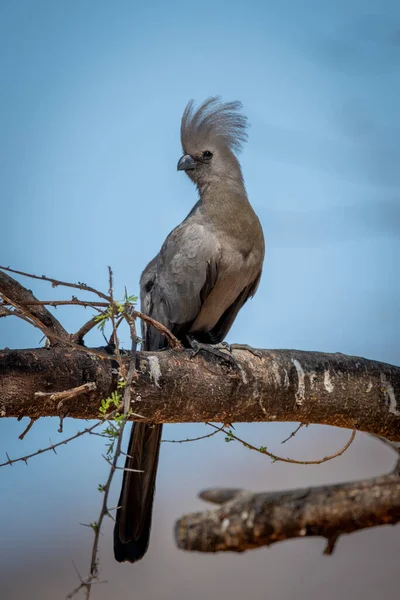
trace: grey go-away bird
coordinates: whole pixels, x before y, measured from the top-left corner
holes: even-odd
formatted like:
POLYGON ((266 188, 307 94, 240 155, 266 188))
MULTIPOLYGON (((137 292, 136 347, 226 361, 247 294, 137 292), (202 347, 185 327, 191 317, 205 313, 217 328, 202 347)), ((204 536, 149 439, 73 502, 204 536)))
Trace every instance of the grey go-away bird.
MULTIPOLYGON (((199 199, 185 220, 168 235, 159 253, 148 265, 141 276, 140 289, 142 311, 166 326, 189 348, 218 353, 218 345, 223 341, 243 304, 256 292, 260 280, 264 256, 264 240, 261 225, 248 200, 240 166, 236 155, 247 138, 247 118, 240 113, 241 102, 221 103, 218 97, 207 99, 196 111, 192 100, 186 107, 181 122, 181 141, 184 154, 178 162, 177 170, 184 170, 198 188, 199 199)), ((134 562, 142 558, 148 548, 158 459, 161 439, 162 425, 135 423, 132 430, 127 453, 126 467, 141 473, 125 470, 114 532, 114 551, 116 560, 134 562)), ((167 347, 166 338, 153 328, 142 324, 143 350, 158 350, 167 347)))

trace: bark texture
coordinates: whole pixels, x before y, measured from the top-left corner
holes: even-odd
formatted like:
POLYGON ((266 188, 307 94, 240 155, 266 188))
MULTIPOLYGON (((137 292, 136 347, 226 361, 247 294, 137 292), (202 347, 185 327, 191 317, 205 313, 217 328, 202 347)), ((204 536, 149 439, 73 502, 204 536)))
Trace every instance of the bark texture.
MULTIPOLYGON (((330 354, 292 350, 263 350, 261 358, 245 350, 233 350, 239 368, 222 365, 199 356, 191 359, 189 351, 180 352, 169 350, 158 352, 139 352, 137 364, 139 377, 132 386, 132 409, 147 421, 156 423, 217 421, 222 422, 285 421, 322 424, 364 431, 378 435, 392 441, 400 441, 400 368, 375 361, 338 354, 330 354)), ((36 392, 60 392, 91 382, 96 382, 96 390, 72 397, 63 403, 63 414, 75 418, 97 418, 100 400, 109 396, 116 386, 115 363, 104 352, 104 358, 96 355, 59 346, 48 348, 20 350, 0 349, 0 417, 25 417, 59 416, 59 404, 39 395, 35 397, 36 392)))
POLYGON ((400 522, 400 475, 395 472, 384 476, 357 482, 272 493, 256 493, 234 490, 210 490, 200 494, 204 499, 223 504, 218 509, 185 515, 175 525, 175 535, 177 544, 181 549, 201 552, 242 551, 272 544, 279 541, 300 537, 321 536, 329 540, 325 552, 330 554, 339 535, 381 525, 392 524, 400 522))

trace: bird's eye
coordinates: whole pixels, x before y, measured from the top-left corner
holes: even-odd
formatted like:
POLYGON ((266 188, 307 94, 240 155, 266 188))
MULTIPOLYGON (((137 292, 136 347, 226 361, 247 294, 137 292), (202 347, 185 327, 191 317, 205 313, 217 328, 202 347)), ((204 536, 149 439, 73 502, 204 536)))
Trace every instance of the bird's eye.
POLYGON ((211 151, 205 150, 207 151, 204 151, 202 156, 203 160, 208 161, 212 158, 213 155, 211 151))

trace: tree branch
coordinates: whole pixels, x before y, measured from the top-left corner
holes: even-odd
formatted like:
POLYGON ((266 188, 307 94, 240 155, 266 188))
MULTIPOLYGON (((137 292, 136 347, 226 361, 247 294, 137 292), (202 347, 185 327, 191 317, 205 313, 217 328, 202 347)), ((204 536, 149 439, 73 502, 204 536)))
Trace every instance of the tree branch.
MULTIPOLYGON (((352 441, 356 428, 386 440, 398 454, 400 439, 400 367, 350 356, 290 350, 256 350, 243 346, 233 347, 236 367, 200 355, 193 359, 190 351, 183 351, 180 342, 163 326, 126 304, 123 309, 131 331, 132 352, 126 354, 116 343, 116 355, 111 355, 103 348, 95 349, 76 344, 98 321, 91 318, 75 336, 70 336, 50 312, 24 287, 0 270, 0 316, 15 315, 40 328, 53 344, 50 348, 19 350, 0 349, 0 417, 31 417, 30 425, 41 416, 54 416, 98 419, 100 402, 116 391, 119 377, 123 376, 127 384, 124 390, 124 413, 134 418, 156 423, 179 422, 219 422, 290 421, 302 424, 317 423, 352 429, 352 441), (136 353, 135 317, 143 319, 166 335, 173 350, 136 353)), ((400 521, 400 458, 391 474, 364 481, 300 490, 260 494, 234 490, 210 490, 202 494, 203 498, 222 504, 218 509, 184 516, 176 523, 176 537, 179 547, 203 552, 240 551, 295 537, 324 536, 328 541, 325 553, 331 553, 339 536, 360 529, 400 521)), ((89 305, 99 311, 111 307, 114 338, 118 324, 115 317, 122 305, 114 302, 112 291, 112 275, 110 269, 110 294, 106 295, 82 283, 73 284, 45 277, 38 277, 6 268, 9 271, 97 294, 103 301, 88 303, 74 298, 70 301, 59 300, 50 303, 89 305)), ((97 557, 98 529, 96 533, 90 574, 75 591, 84 587, 88 595, 97 575, 97 557)), ((99 522, 105 514, 109 483, 117 466, 114 458, 99 522)), ((32 455, 6 461, 7 465, 57 447, 52 445, 32 455)), ((264 449, 254 447, 229 432, 231 439, 237 439, 249 447, 275 457, 264 449)), ((78 433, 76 437, 98 426, 99 420, 94 426, 78 433)), ((120 435, 116 455, 120 452, 120 435)))
POLYGON ((237 490, 212 489, 199 494, 204 499, 221 505, 218 509, 185 515, 176 522, 175 529, 175 536, 178 547, 185 550, 207 552, 233 551, 240 552, 285 540, 300 537, 323 536, 328 542, 324 554, 331 554, 337 540, 340 535, 376 526, 400 522, 400 475, 394 472, 387 475, 357 482, 270 493, 254 493, 237 490))
MULTIPOLYGON (((138 377, 131 395, 131 409, 150 422, 228 422, 282 421, 323 424, 369 432, 393 441, 400 441, 400 368, 374 361, 344 355, 290 350, 262 350, 262 359, 245 350, 234 350, 238 370, 200 357, 190 359, 190 351, 179 352, 167 350, 159 352, 140 352, 137 356, 138 377)), ((55 347, 47 349, 9 350, 0 351, 0 417, 23 417, 58 416, 57 407, 35 396, 36 392, 54 393, 71 389, 91 381, 96 383, 96 390, 86 391, 68 401, 68 416, 75 418, 96 418, 101 399, 108 397, 116 388, 117 378, 112 360, 106 361, 94 355, 68 348, 55 347)), ((128 355, 122 360, 130 361, 128 355)))
POLYGON ((28 310, 27 305, 33 302, 37 302, 37 300, 31 292, 5 273, 0 270, 0 296, 11 300, 13 305, 18 307, 25 314, 29 317, 40 327, 40 324, 50 332, 55 334, 61 338, 68 338, 68 333, 55 317, 42 305, 38 304, 30 305, 28 310))

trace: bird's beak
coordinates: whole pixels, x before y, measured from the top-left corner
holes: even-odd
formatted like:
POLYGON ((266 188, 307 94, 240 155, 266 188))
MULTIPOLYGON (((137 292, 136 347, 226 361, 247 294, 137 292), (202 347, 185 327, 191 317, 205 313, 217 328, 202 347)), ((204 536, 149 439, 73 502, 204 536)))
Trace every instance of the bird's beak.
POLYGON ((188 154, 184 154, 180 159, 177 165, 177 170, 185 170, 185 171, 194 169, 196 166, 196 161, 188 154))

